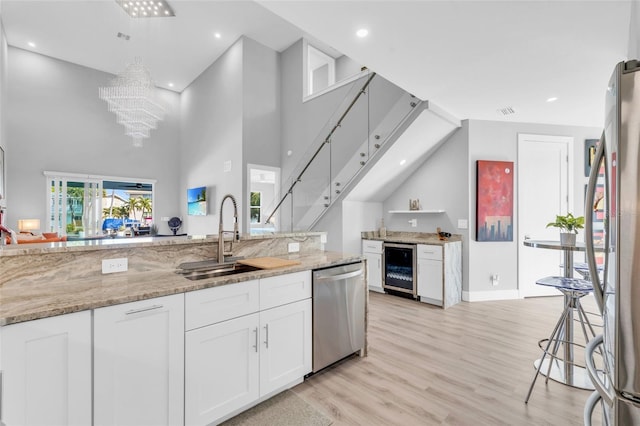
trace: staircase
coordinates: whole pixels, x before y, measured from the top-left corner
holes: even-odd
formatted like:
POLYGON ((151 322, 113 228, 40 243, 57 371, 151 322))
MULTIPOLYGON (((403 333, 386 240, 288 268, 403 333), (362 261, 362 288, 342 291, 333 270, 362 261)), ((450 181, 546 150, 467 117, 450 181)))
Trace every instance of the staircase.
MULTIPOLYGON (((436 108, 406 92, 372 72, 355 82, 341 105, 315 139, 309 150, 284 184, 281 193, 285 194, 275 206, 266 209, 271 213, 266 222, 279 213, 280 229, 291 231, 309 231, 339 202, 357 186, 412 124, 427 109, 436 108)), ((444 114, 449 134, 460 125, 459 121, 444 114)), ((429 143, 424 149, 433 149, 434 143, 429 143)))

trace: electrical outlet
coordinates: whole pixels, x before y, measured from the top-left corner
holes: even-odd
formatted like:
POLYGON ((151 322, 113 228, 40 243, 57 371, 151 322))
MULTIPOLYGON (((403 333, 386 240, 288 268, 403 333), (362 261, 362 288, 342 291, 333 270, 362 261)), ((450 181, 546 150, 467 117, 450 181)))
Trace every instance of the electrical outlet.
POLYGON ((456 226, 460 229, 468 229, 468 221, 465 219, 458 219, 458 226, 456 226))
POLYGON ((492 274, 491 274, 490 278, 493 286, 497 286, 499 283, 499 275, 496 273, 492 274))
POLYGON ((128 258, 116 258, 114 259, 106 259, 102 260, 102 274, 106 274, 118 272, 126 272, 128 269, 128 258))
POLYGON ((411 219, 408 221, 411 225, 411 227, 417 227, 417 219, 413 218, 415 219, 411 219))
POLYGON ((326 244, 327 242, 327 235, 325 234, 321 234, 320 239, 321 244, 326 244))
POLYGON ((300 247, 299 243, 295 242, 297 243, 289 243, 288 246, 288 252, 290 253, 295 252, 299 252, 300 248, 300 247))

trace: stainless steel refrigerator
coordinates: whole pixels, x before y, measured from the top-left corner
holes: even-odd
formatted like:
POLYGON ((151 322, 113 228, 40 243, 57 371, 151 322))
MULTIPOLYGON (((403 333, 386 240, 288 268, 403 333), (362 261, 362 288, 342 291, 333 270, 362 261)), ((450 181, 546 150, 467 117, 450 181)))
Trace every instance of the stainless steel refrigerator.
POLYGON ((603 425, 640 425, 640 64, 636 61, 618 63, 610 80, 606 95, 605 128, 592 161, 585 203, 587 260, 598 306, 603 316, 603 334, 589 343, 586 353, 587 369, 596 389, 585 405, 584 420, 586 425, 590 425, 593 409, 602 400, 603 425), (605 246, 600 260, 593 248, 598 245, 605 246), (603 276, 598 276, 597 263, 602 263, 604 267, 603 276))

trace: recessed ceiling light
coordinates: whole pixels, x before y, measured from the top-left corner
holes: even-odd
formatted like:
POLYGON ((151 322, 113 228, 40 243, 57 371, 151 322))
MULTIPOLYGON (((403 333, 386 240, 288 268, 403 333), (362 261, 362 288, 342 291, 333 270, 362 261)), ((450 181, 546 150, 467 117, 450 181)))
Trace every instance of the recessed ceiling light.
POLYGON ((215 39, 216 38, 219 39, 221 38, 221 34, 217 32, 214 34, 215 39))
POLYGON ((364 28, 357 30, 356 34, 358 37, 363 38, 367 36, 368 34, 368 30, 364 28))
POLYGON ((33 48, 37 47, 35 46, 37 45, 33 42, 28 42, 28 46, 32 47, 33 48))
POLYGON ((169 82, 168 85, 170 87, 174 87, 174 84, 171 82, 169 82))
POLYGON ((402 166, 402 165, 406 164, 406 159, 402 159, 399 164, 402 166))
POLYGON ((550 102, 548 103, 555 102, 558 98, 556 97, 551 97, 547 99, 546 102, 550 102))

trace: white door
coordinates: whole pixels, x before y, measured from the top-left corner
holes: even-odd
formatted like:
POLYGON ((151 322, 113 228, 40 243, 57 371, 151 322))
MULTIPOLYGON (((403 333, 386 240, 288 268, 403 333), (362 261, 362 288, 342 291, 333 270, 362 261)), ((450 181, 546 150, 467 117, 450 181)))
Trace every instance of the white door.
POLYGON ((570 165, 568 155, 569 147, 574 139, 570 137, 519 134, 518 139, 518 212, 519 219, 518 234, 518 273, 520 296, 525 297, 559 295, 558 290, 534 284, 537 279, 553 275, 562 275, 562 251, 527 247, 522 244, 525 239, 544 240, 559 240, 559 230, 555 228, 546 228, 546 224, 554 220, 557 214, 566 214, 568 210, 571 180, 570 165))
POLYGON ((259 395, 259 314, 255 313, 190 331, 186 333, 185 376, 185 422, 186 426, 197 425, 207 425, 258 399, 259 395))
POLYGON ((179 294, 101 308, 94 310, 94 425, 169 426, 183 424, 184 417, 184 294, 179 294))
POLYGON ((264 396, 293 382, 311 371, 312 365, 312 307, 311 298, 297 302, 260 312, 261 336, 260 365, 260 395, 264 396))
POLYGON ((1 366, 3 380, 0 388, 2 413, 0 424, 13 425, 73 425, 82 426, 91 424, 91 312, 85 311, 76 313, 35 320, 2 327, 0 331, 2 341, 1 366))

